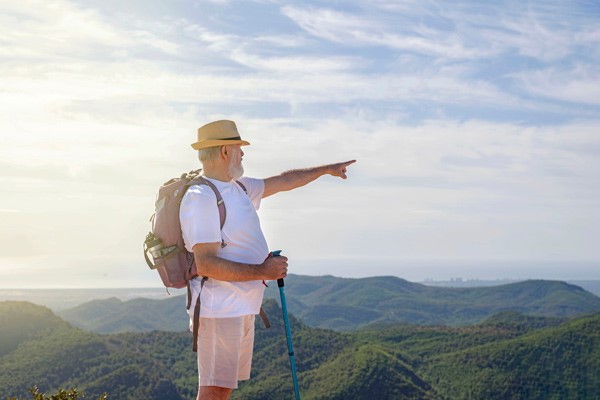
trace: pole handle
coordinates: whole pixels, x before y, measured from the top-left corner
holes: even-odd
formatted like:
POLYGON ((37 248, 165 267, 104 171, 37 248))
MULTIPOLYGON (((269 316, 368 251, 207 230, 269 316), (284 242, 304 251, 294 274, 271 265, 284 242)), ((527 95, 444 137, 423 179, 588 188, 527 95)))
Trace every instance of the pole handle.
MULTIPOLYGON (((282 250, 275 250, 270 253, 270 256, 275 257, 279 257, 282 250)), ((280 288, 284 287, 284 280, 285 279, 281 278, 277 280, 278 287, 280 288)))

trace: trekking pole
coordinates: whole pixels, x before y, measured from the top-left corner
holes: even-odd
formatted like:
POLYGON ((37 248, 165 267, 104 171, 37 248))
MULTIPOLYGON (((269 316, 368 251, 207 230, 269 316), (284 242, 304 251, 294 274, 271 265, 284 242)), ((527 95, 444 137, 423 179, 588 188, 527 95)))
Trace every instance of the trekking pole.
MULTIPOLYGON (((290 325, 287 311, 287 307, 285 295, 284 290, 284 279, 282 278, 277 280, 278 285, 279 289, 282 308, 284 322, 286 333, 287 343, 293 381, 294 387, 295 396, 296 400, 300 400, 300 396, 297 376, 296 373, 296 368, 293 348, 292 341, 290 325)), ((275 257, 279 256, 282 250, 272 251, 272 256, 275 257)))

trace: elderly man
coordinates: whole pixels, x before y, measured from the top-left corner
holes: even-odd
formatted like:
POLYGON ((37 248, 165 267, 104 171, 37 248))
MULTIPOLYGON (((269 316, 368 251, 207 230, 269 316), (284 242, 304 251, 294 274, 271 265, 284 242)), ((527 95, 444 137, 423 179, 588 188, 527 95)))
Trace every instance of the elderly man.
POLYGON ((202 286, 200 277, 191 282, 193 302, 200 295, 201 300, 198 345, 199 400, 228 399, 240 380, 249 380, 254 338, 254 318, 259 312, 263 297, 264 281, 286 278, 288 269, 288 260, 285 256, 269 257, 269 249, 261 228, 257 212, 262 199, 282 191, 288 191, 307 184, 326 174, 346 179, 346 168, 355 161, 346 162, 290 171, 265 179, 243 177, 242 158, 244 154, 241 147, 250 143, 241 139, 234 121, 223 120, 210 123, 198 129, 197 141, 191 145, 196 150, 203 167, 203 176, 217 188, 226 206, 226 220, 222 230, 215 192, 206 185, 196 185, 189 188, 182 201, 180 211, 180 219, 185 245, 188 251, 192 252, 200 275, 208 278, 202 286))

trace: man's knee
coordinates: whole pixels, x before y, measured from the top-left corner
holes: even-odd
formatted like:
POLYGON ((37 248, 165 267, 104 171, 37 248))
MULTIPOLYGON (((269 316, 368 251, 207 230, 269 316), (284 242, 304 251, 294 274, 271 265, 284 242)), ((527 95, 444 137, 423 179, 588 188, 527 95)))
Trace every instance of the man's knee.
POLYGON ((199 388, 197 400, 228 400, 230 396, 234 389, 225 388, 216 386, 200 386, 199 388))

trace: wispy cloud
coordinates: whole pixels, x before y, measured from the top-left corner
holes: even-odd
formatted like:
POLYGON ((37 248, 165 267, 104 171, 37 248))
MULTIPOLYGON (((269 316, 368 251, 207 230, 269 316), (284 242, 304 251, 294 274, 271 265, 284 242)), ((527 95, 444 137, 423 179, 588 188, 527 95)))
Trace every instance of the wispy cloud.
POLYGON ((528 71, 517 75, 525 89, 532 94, 538 95, 549 98, 577 103, 593 105, 600 105, 600 74, 596 65, 582 64, 584 65, 576 65, 570 68, 559 68, 553 67, 544 69, 528 71))
POLYGON ((38 62, 47 62, 58 63, 71 60, 102 60, 122 58, 142 48, 152 49, 168 54, 178 53, 178 44, 155 35, 148 30, 134 25, 127 27, 120 27, 95 10, 77 5, 65 0, 56 0, 49 2, 26 0, 21 2, 3 2, 2 7, 3 44, 0 50, 7 61, 15 61, 20 59, 38 62))
POLYGON ((468 58, 476 56, 475 52, 464 47, 457 35, 449 35, 445 32, 426 29, 422 26, 417 26, 415 31, 407 29, 406 24, 413 25, 413 23, 407 20, 402 21, 399 30, 407 32, 403 34, 394 33, 391 26, 382 25, 381 21, 365 19, 349 13, 345 13, 329 9, 302 8, 291 6, 282 8, 282 12, 310 34, 320 38, 350 46, 365 46, 376 45, 431 55, 452 58, 468 58))

